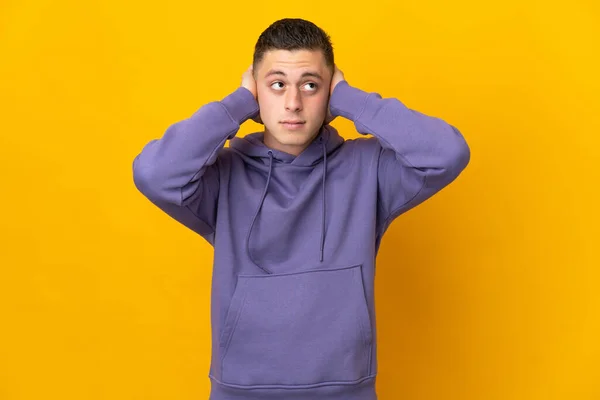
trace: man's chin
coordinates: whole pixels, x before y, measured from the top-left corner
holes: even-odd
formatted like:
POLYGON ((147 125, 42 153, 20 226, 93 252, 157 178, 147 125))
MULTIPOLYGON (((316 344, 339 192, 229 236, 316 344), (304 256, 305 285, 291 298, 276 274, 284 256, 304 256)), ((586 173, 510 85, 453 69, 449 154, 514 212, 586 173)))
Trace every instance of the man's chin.
POLYGON ((310 133, 310 128, 306 127, 306 126, 301 129, 286 129, 280 126, 278 126, 276 131, 271 131, 270 135, 274 140, 282 145, 291 146, 303 146, 309 143, 316 136, 318 132, 314 132, 310 133))
POLYGON ((294 129, 292 130, 284 128, 278 129, 278 135, 281 139, 286 140, 290 140, 294 142, 299 141, 304 141, 309 136, 307 131, 304 127, 300 129, 294 129))

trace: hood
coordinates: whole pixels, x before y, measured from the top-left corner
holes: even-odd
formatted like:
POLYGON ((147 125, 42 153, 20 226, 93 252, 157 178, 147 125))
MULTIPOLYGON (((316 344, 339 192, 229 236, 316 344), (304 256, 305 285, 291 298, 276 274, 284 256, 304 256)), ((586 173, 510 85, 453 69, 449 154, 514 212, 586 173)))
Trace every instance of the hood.
POLYGON ((329 125, 323 125, 318 134, 308 147, 300 154, 296 156, 267 147, 263 142, 264 132, 258 132, 249 134, 244 137, 234 137, 230 142, 230 147, 242 155, 246 162, 264 171, 267 176, 266 183, 248 232, 245 243, 246 251, 249 258, 257 267, 268 273, 272 272, 258 265, 254 260, 249 249, 249 242, 253 227, 260 212, 265 198, 268 192, 274 163, 281 163, 296 166, 316 166, 323 162, 322 189, 321 236, 319 254, 319 259, 323 263, 323 252, 325 239, 326 193, 327 165, 327 156, 341 146, 344 142, 344 138, 340 136, 336 129, 329 125))

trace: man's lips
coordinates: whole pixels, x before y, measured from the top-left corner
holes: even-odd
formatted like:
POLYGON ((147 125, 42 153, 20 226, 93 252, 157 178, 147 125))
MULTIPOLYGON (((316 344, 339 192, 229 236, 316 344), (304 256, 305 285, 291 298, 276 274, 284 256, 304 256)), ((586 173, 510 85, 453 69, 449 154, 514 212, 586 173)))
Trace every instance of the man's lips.
POLYGON ((303 129, 303 125, 305 124, 305 121, 293 120, 286 120, 281 122, 281 123, 285 129, 292 130, 299 130, 303 129))

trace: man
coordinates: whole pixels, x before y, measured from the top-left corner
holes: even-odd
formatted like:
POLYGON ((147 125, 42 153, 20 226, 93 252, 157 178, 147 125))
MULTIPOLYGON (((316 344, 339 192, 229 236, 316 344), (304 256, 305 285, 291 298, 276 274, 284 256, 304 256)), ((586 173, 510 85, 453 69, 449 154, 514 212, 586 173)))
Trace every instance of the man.
POLYGON ((426 200, 454 180, 470 161, 470 150, 460 132, 451 124, 407 108, 400 100, 365 92, 349 84, 335 64, 330 37, 313 23, 300 19, 281 19, 265 29, 256 43, 253 65, 243 75, 241 86, 219 101, 208 102, 188 118, 169 126, 161 139, 150 141, 133 161, 134 184, 152 203, 214 245, 214 261, 211 300, 212 354, 210 370, 211 400, 289 400, 376 400, 377 349, 374 298, 375 259, 383 234, 395 218, 426 200), (352 120, 361 139, 344 140, 328 122, 339 115, 352 120), (249 118, 264 124, 264 131, 236 138, 240 125, 249 118))

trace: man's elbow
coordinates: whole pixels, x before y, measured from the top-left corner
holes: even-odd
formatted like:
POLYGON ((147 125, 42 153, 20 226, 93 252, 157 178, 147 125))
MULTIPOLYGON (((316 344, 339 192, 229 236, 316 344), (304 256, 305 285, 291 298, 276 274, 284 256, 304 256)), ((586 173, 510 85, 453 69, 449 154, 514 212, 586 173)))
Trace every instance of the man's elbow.
POLYGON ((150 200, 154 202, 173 202, 177 199, 169 199, 169 192, 166 188, 166 183, 164 178, 157 168, 146 165, 142 165, 138 155, 132 163, 133 181, 137 190, 150 200))
POLYGON ((447 144, 445 151, 444 169, 450 180, 454 180, 467 166, 470 162, 471 154, 470 148, 463 135, 453 126, 451 127, 454 133, 454 140, 447 144))
POLYGON ((456 168, 460 171, 464 170, 470 162, 471 154, 470 147, 464 139, 459 141, 458 142, 455 150, 454 161, 456 168))

